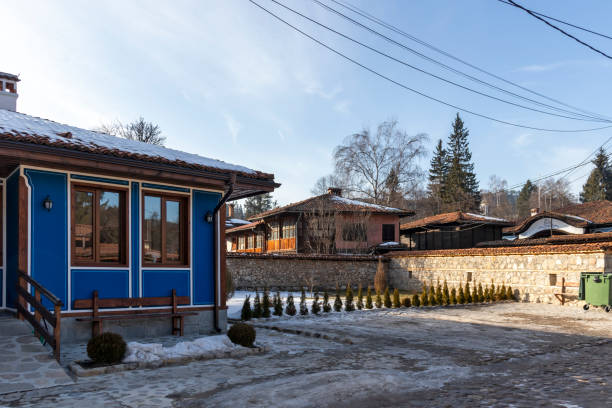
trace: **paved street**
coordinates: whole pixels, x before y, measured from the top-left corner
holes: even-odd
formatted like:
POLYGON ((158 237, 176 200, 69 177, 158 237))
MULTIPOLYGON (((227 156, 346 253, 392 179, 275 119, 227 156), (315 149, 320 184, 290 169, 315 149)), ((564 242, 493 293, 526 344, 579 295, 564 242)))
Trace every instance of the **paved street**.
POLYGON ((328 316, 259 321, 277 329, 258 329, 257 341, 270 347, 269 353, 238 359, 211 360, 153 370, 132 371, 78 380, 76 384, 0 395, 0 405, 10 406, 113 407, 268 407, 272 406, 295 407, 390 407, 405 406, 428 407, 468 407, 481 406, 504 407, 597 407, 612 406, 610 383, 612 376, 612 315, 596 310, 585 312, 578 308, 549 305, 507 303, 488 306, 387 310, 333 314, 328 316), (302 334, 288 334, 277 330, 299 330, 302 334), (332 340, 314 337, 327 334, 332 340))

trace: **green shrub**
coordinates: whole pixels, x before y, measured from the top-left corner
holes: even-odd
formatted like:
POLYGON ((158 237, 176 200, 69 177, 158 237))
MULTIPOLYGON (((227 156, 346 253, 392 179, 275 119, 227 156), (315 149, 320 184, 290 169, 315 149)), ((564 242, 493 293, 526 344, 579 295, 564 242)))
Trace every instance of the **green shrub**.
POLYGON ((373 305, 372 298, 371 289, 369 285, 368 285, 366 297, 366 302, 365 307, 368 309, 373 309, 373 305))
POLYGON ((300 300, 300 315, 308 315, 308 310, 306 302, 306 296, 304 288, 302 288, 300 300))
POLYGON ((393 308, 400 308, 401 306, 399 291, 396 287, 393 292, 393 300, 392 304, 393 308))
POLYGON ((450 292, 450 303, 454 305, 456 305, 458 302, 457 295, 457 291, 455 287, 453 287, 450 292))
POLYGON ((375 306, 378 308, 382 308, 383 304, 381 293, 377 291, 376 295, 375 306))
POLYGON ((428 302, 430 306, 434 306, 437 305, 437 301, 435 293, 435 291, 433 282, 429 288, 428 302))
POLYGON ((234 323, 230 328, 227 333, 227 335, 232 342, 232 343, 240 345, 246 347, 252 347, 256 337, 256 333, 254 328, 250 325, 245 323, 234 323))
POLYGON ((493 301, 493 302, 498 300, 497 295, 496 287, 495 286, 493 282, 492 281, 490 291, 491 297, 491 301, 493 301))
POLYGON ((340 290, 338 286, 336 286, 336 297, 334 301, 334 311, 338 312, 342 311, 342 307, 343 305, 342 301, 340 297, 340 290))
POLYGON ((287 298, 287 304, 285 309, 285 313, 290 316, 295 316, 297 312, 294 302, 294 298, 290 292, 287 298))
POLYGON ((482 285, 481 283, 478 283, 477 295, 478 297, 478 302, 481 303, 485 301, 485 298, 482 285))
POLYGON ((429 304, 429 300, 427 287, 424 283, 422 292, 420 296, 420 304, 423 306, 428 306, 429 304))
POLYGON ((359 284, 358 289, 357 299, 356 306, 358 310, 362 310, 364 306, 363 301, 363 297, 362 288, 361 284, 359 284))
POLYGON ((273 314, 276 316, 282 316, 283 312, 283 302, 279 291, 275 296, 274 305, 274 310, 273 314))
POLYGON ((491 301, 491 297, 490 290, 488 286, 487 285, 484 289, 484 298, 485 302, 489 302, 491 301))
POLYGON ((457 300, 459 304, 464 304, 466 303, 466 299, 463 286, 461 283, 458 292, 457 300))
POLYGON ((262 303, 262 317, 267 318, 271 317, 270 310, 271 304, 267 287, 264 289, 262 303))
POLYGON ((327 291, 324 291, 323 302, 323 311, 324 313, 328 313, 331 312, 331 306, 329 303, 329 296, 327 291))
POLYGON ((112 364, 119 363, 122 361, 126 351, 126 344, 122 337, 118 334, 110 332, 105 332, 90 339, 87 345, 87 354, 91 360, 97 363, 112 364))
POLYGON ((514 293, 510 285, 509 285, 507 289, 507 295, 506 295, 508 300, 510 300, 515 301, 516 299, 514 295, 514 293))
POLYGON ((444 305, 443 293, 442 288, 438 280, 438 283, 436 287, 435 295, 436 299, 436 303, 439 305, 444 305))
POLYGON ((250 295, 247 295, 243 303, 242 309, 241 312, 241 320, 246 321, 250 320, 252 316, 252 312, 250 302, 250 295))
POLYGON ((451 301, 450 298, 450 294, 446 280, 444 280, 442 292, 442 298, 443 304, 447 306, 450 305, 451 301))
POLYGON ((259 293, 256 290, 256 295, 254 300, 254 304, 252 316, 254 318, 258 318, 262 317, 263 311, 263 310, 260 299, 259 293))
POLYGON ((386 308, 390 308, 392 307, 392 303, 388 287, 385 288, 384 297, 384 305, 386 308))
POLYGON ((355 306, 353 300, 353 292, 350 283, 347 286, 346 292, 345 303, 345 309, 348 313, 355 310, 355 306))
POLYGON ((401 305, 408 308, 411 307, 411 303, 410 296, 407 296, 403 298, 401 303, 403 304, 401 305))
POLYGON ((469 282, 466 282, 465 291, 465 295, 466 303, 472 303, 473 301, 472 293, 471 292, 469 282))
POLYGON ((317 291, 314 296, 313 302, 311 306, 311 312, 313 315, 317 315, 320 313, 321 309, 321 307, 319 303, 319 296, 317 291))
POLYGON ((412 302, 411 302, 414 307, 420 307, 421 304, 420 299, 418 294, 413 294, 412 298, 412 302))

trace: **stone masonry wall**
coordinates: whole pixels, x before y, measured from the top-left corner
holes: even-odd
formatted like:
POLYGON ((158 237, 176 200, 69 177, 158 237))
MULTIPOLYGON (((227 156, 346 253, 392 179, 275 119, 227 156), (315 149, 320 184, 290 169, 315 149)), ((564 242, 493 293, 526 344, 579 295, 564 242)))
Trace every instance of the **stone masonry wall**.
MULTIPOLYGON (((450 287, 458 287, 460 283, 464 285, 470 279, 470 287, 477 283, 490 284, 492 279, 496 286, 502 284, 511 285, 518 299, 529 302, 559 303, 553 293, 561 293, 562 278, 571 283, 579 283, 581 272, 612 272, 612 256, 605 251, 558 253, 518 253, 486 254, 491 251, 482 250, 480 254, 450 254, 440 251, 410 255, 395 255, 389 257, 388 275, 391 286, 406 290, 418 291, 422 289, 423 282, 427 283, 446 280, 450 287)), ((573 296, 568 300, 575 303, 577 300, 578 288, 566 288, 566 292, 573 296)))
MULTIPOLYGON (((298 290, 303 287, 319 289, 333 289, 337 286, 344 287, 350 282, 353 287, 360 284, 364 287, 373 284, 379 258, 372 256, 318 256, 294 255, 227 254, 227 271, 231 272, 236 289, 250 289, 267 287, 273 290, 298 290)), ((385 267, 388 262, 382 262, 385 267)))

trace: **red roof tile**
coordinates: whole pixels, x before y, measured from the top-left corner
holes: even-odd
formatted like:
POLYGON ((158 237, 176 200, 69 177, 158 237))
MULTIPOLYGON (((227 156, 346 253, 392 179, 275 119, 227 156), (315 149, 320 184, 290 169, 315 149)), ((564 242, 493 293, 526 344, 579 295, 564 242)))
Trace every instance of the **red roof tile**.
POLYGON ((450 224, 456 223, 463 224, 473 224, 478 223, 496 225, 511 225, 512 222, 499 218, 485 216, 476 214, 457 211, 455 212, 445 213, 423 218, 421 219, 412 221, 401 225, 399 230, 407 230, 431 226, 450 224))

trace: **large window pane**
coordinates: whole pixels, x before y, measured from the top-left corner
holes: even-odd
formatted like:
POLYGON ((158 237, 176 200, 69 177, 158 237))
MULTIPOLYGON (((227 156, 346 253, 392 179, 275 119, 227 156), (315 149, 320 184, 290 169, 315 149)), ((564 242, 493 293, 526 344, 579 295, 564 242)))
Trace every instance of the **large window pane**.
POLYGON ((93 246, 94 222, 93 215, 94 193, 87 191, 75 191, 74 224, 74 255, 77 260, 87 260, 91 261, 94 259, 93 246))
POLYGON ((112 262, 116 263, 120 261, 121 224, 120 199, 120 194, 117 192, 100 191, 99 208, 100 244, 100 262, 112 262))
POLYGON ((180 202, 167 200, 166 203, 166 233, 165 237, 166 241, 166 261, 169 263, 177 263, 181 262, 181 245, 180 240, 181 240, 180 217, 180 202))
POLYGON ((148 263, 162 263, 161 254, 162 235, 161 228, 161 198, 154 196, 144 196, 144 218, 143 229, 144 251, 144 260, 148 263))

